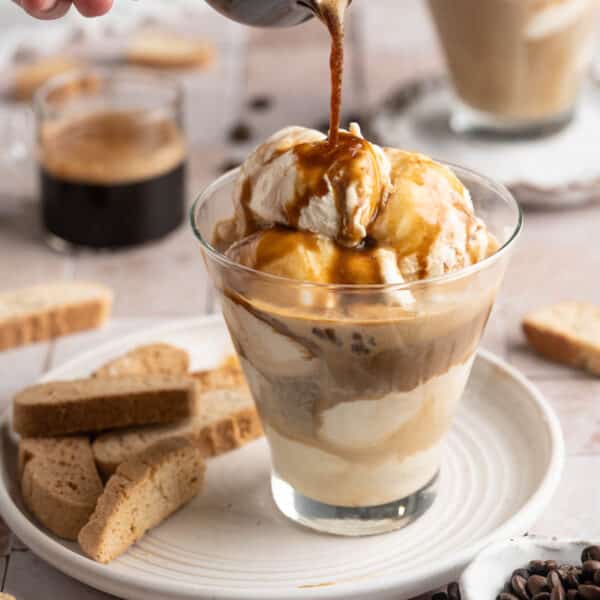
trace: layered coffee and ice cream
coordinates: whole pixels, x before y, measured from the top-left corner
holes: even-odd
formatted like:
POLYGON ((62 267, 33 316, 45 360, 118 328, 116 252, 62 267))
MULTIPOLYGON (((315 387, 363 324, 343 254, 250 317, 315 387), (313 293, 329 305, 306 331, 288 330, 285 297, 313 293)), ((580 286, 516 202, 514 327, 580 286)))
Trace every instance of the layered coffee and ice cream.
POLYGON ((498 244, 474 212, 469 192, 449 168, 419 154, 378 147, 363 138, 357 125, 340 132, 335 147, 318 131, 293 126, 277 133, 258 148, 241 167, 234 192, 235 216, 216 225, 214 245, 242 269, 218 280, 223 293, 223 311, 258 406, 271 447, 275 473, 303 495, 331 506, 357 507, 380 505, 405 497, 426 486, 436 475, 440 462, 440 442, 448 428, 470 371, 473 357, 495 295, 496 286, 482 288, 458 282, 440 303, 434 281, 473 265, 494 253, 498 244), (258 272, 258 280, 245 275, 258 272))
POLYGON ((328 135, 303 127, 284 128, 260 145, 236 172, 219 179, 200 196, 193 211, 193 226, 203 246, 207 267, 218 290, 226 322, 261 416, 273 460, 272 496, 280 510, 293 520, 318 530, 343 535, 375 534, 399 528, 419 517, 431 505, 443 451, 443 441, 468 378, 478 344, 506 266, 504 247, 519 229, 518 211, 506 190, 468 171, 450 168, 420 154, 378 146, 364 138, 357 123, 342 131, 339 126, 343 56, 343 14, 349 0, 316 0, 312 3, 332 34, 331 120, 328 135), (475 214, 474 205, 479 206, 488 223, 475 214))
POLYGON ((572 110, 592 54, 593 35, 597 22, 599 0, 442 0, 428 0, 458 96, 469 108, 503 119, 518 121, 543 121, 568 115, 572 110))

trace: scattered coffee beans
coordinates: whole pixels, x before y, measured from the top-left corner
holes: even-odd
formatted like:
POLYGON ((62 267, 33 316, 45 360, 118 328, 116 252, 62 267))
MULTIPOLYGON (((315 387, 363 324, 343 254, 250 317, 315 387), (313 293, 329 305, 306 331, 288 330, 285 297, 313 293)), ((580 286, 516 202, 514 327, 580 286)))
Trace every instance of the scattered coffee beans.
POLYGON ((459 586, 457 582, 451 582, 447 587, 446 592, 437 592, 431 596, 431 600, 461 600, 461 596, 459 586))
POLYGON ((258 95, 251 98, 248 102, 248 106, 253 110, 260 112, 268 110, 272 107, 273 101, 272 97, 267 95, 258 95))
MULTIPOLYGON (((527 567, 515 570, 501 593, 497 596, 496 600, 600 600, 600 546, 590 546, 583 550, 581 558, 582 566, 570 565, 560 565, 555 561, 532 560, 527 567)), ((435 598, 431 600, 445 600, 445 598, 435 598)))
POLYGON ((253 133, 250 125, 245 122, 241 121, 233 126, 230 130, 228 136, 230 141, 236 143, 242 143, 250 141, 253 137, 253 133))

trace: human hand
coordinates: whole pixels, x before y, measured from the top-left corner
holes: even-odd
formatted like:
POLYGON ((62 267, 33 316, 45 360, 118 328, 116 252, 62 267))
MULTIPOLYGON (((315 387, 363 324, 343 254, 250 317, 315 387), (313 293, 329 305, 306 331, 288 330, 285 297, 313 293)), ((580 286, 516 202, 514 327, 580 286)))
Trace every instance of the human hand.
POLYGON ((111 8, 113 0, 13 0, 18 4, 29 14, 37 18, 46 20, 59 18, 68 12, 73 3, 78 10, 84 17, 95 17, 105 14, 111 8))

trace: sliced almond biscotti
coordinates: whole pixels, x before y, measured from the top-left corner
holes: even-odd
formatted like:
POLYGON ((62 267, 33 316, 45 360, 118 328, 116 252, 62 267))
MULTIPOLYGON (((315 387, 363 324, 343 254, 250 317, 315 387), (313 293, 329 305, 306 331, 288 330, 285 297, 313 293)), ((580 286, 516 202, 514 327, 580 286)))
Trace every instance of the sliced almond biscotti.
POLYGON ((19 442, 18 463, 19 469, 19 473, 22 474, 26 464, 33 458, 44 457, 56 462, 69 463, 77 462, 79 456, 87 456, 91 449, 90 441, 88 437, 84 436, 65 436, 58 437, 21 438, 19 442))
POLYGON ((247 389, 236 389, 211 390, 201 393, 199 414, 176 424, 136 428, 106 433, 96 438, 93 444, 94 457, 101 473, 105 478, 111 475, 121 463, 145 450, 157 441, 182 436, 190 440, 200 451, 203 457, 215 456, 239 447, 261 436, 262 428, 254 403, 247 389))
POLYGON ((108 362, 93 373, 91 377, 111 377, 138 376, 152 374, 175 375, 186 375, 189 370, 189 354, 185 350, 166 343, 154 343, 135 348, 126 354, 108 362))
POLYGON ((527 315, 523 322, 523 330, 531 346, 541 354, 551 360, 584 369, 595 375, 600 375, 600 306, 582 302, 566 301, 537 310, 527 315))
POLYGON ((46 340, 63 335, 102 326, 108 318, 112 306, 113 294, 110 289, 97 283, 81 282, 57 282, 0 293, 0 350, 4 350, 25 344, 46 340))
POLYGON ((206 41, 187 37, 164 30, 145 29, 138 32, 132 39, 126 51, 126 58, 129 63, 153 68, 168 69, 202 68, 207 66, 213 62, 215 57, 215 49, 206 41))
POLYGON ((19 456, 22 467, 21 488, 24 502, 35 517, 49 530, 58 536, 67 539, 76 540, 80 530, 85 524, 94 510, 103 488, 93 457, 89 440, 83 436, 73 438, 22 440, 19 447, 19 456))
POLYGON ((102 379, 97 378, 69 381, 59 381, 35 385, 22 391, 15 396, 13 404, 13 426, 15 431, 25 437, 53 436, 73 433, 92 432, 135 425, 169 423, 195 415, 197 407, 197 390, 193 380, 176 376, 154 375, 102 379))
POLYGON ((160 441, 142 453, 122 464, 108 482, 89 521, 80 532, 78 538, 81 548, 87 556, 101 563, 107 563, 123 553, 149 530, 154 527, 194 497, 200 490, 203 482, 204 466, 199 450, 185 439, 177 438, 160 441))

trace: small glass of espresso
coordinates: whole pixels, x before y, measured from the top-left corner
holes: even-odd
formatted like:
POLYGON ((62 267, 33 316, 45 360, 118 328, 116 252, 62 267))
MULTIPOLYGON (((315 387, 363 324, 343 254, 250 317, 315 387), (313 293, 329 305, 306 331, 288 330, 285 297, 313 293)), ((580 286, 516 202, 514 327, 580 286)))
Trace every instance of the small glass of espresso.
POLYGON ((43 224, 51 247, 61 250, 73 246, 100 248, 116 248, 139 244, 163 237, 181 224, 185 207, 186 142, 182 125, 183 95, 179 85, 164 77, 123 69, 112 70, 92 69, 54 78, 37 93, 35 100, 37 143, 43 224))

